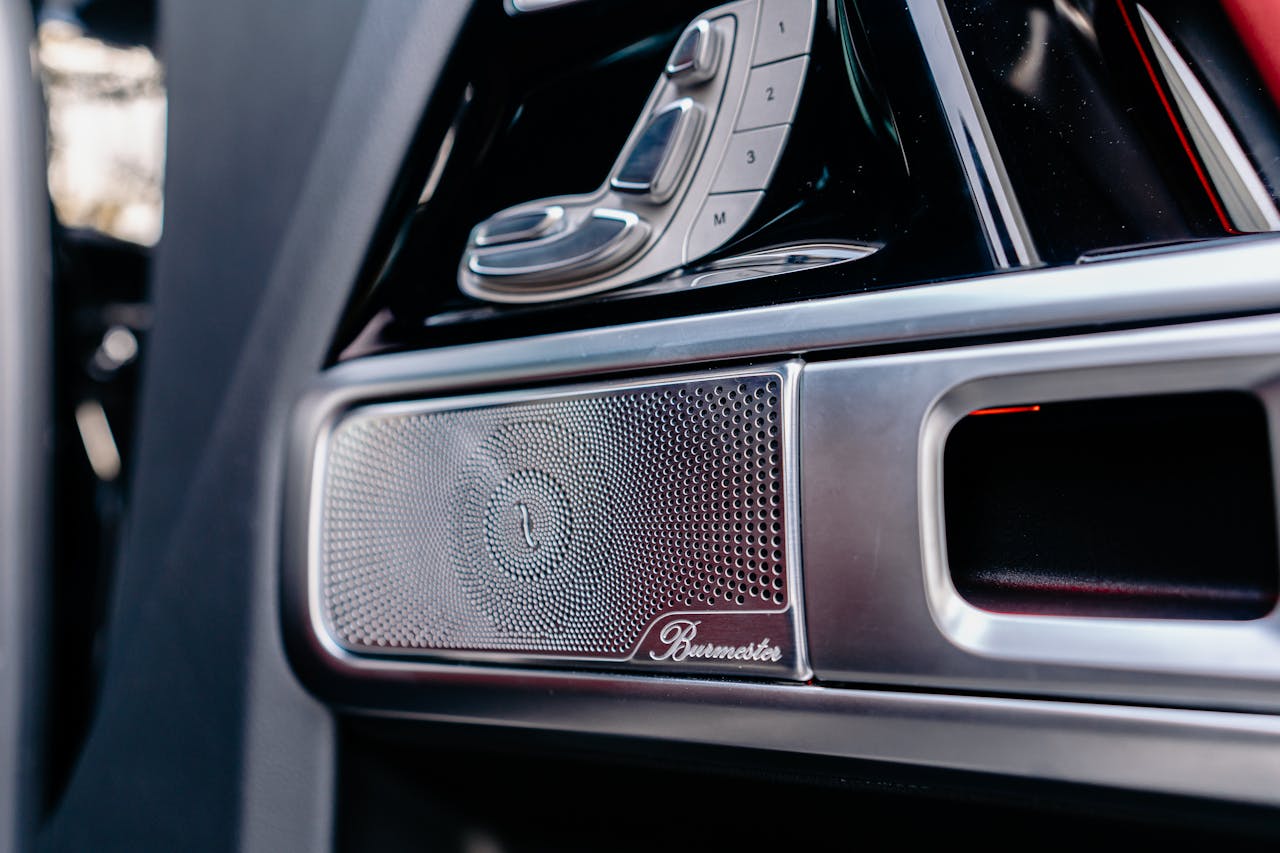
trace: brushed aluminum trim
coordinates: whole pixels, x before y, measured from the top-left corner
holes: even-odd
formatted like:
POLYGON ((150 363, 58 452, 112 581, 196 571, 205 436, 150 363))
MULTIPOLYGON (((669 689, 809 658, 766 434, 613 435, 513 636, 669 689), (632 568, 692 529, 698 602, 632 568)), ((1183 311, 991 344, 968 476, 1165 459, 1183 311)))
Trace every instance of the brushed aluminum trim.
POLYGON ((951 427, 972 410, 1022 403, 1227 389, 1248 390, 1267 408, 1273 458, 1280 444, 1280 319, 1275 315, 1020 343, 988 345, 806 365, 802 398, 802 498, 811 658, 818 679, 1182 705, 1280 711, 1280 612, 1246 622, 1012 615, 987 612, 967 603, 954 588, 946 561, 942 472, 942 450, 951 427), (878 629, 848 633, 837 626, 877 621, 878 629))
POLYGON ((966 371, 977 377, 947 389, 924 417, 920 455, 921 531, 928 603, 939 628, 955 644, 978 655, 1022 661, 1271 680, 1280 679, 1280 609, 1258 620, 1240 621, 1030 616, 989 612, 969 604, 956 589, 947 566, 942 461, 946 439, 953 427, 971 411, 1002 403, 970 403, 975 400, 1051 402, 1162 393, 1232 390, 1253 392, 1263 401, 1272 433, 1271 456, 1277 458, 1276 424, 1280 414, 1280 389, 1273 384, 1280 371, 1280 355, 1265 352, 1252 356, 1213 353, 1214 346, 1245 337, 1268 348, 1280 334, 1280 323, 1269 320, 1125 335, 1126 340, 1103 340, 1077 357, 1078 367, 1044 369, 1055 361, 1070 363, 1071 341, 992 353, 1001 364, 1015 365, 1006 376, 984 375, 994 362, 966 371))

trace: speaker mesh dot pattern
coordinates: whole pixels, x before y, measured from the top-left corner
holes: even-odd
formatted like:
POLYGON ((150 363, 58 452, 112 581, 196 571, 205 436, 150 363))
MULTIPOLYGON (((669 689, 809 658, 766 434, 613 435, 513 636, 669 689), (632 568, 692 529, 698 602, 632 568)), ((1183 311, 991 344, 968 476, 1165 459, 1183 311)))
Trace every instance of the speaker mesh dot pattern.
POLYGON ((375 406, 353 412, 337 424, 330 438, 322 482, 319 557, 320 593, 329 630, 347 648, 364 651, 469 650, 612 658, 630 656, 655 618, 677 612, 782 611, 788 605, 783 487, 782 378, 771 373, 665 384, 464 409, 418 412, 375 406))

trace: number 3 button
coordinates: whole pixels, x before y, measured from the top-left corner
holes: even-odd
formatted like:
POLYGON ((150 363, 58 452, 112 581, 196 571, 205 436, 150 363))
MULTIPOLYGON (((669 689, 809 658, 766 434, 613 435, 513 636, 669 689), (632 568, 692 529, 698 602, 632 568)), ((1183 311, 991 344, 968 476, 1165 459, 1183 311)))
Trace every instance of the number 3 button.
POLYGON ((752 69, 749 76, 746 90, 736 126, 738 130, 746 130, 788 123, 792 120, 798 100, 808 60, 804 56, 752 69))
POLYGON ((731 137, 719 171, 711 189, 715 193, 761 190, 767 188, 789 130, 788 124, 737 133, 731 137))

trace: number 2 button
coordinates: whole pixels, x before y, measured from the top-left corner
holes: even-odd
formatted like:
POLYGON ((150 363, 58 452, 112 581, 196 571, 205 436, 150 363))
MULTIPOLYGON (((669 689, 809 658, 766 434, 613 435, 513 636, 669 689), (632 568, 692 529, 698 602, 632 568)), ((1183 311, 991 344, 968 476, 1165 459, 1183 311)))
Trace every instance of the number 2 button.
POLYGON ((754 69, 750 73, 743 103, 736 126, 739 131, 790 123, 797 105, 808 59, 804 56, 754 69))

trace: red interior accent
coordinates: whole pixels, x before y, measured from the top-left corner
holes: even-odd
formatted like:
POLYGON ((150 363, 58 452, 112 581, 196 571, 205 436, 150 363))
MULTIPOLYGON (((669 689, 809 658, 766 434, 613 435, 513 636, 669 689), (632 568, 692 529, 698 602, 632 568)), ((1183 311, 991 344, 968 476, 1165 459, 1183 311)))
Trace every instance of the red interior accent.
POLYGON ((1137 32, 1123 0, 1116 0, 1118 8, 1128 31, 1137 49, 1151 81, 1182 146, 1224 229, 1231 234, 1240 233, 1232 224, 1202 165, 1201 161, 1186 135, 1181 120, 1170 101, 1160 77, 1157 73, 1137 32))
POLYGON ((1022 406, 996 407, 976 410, 970 413, 970 416, 1005 414, 1031 412, 1037 412, 1041 410, 1041 405, 1026 405, 1022 406))
POLYGON ((1280 3, 1276 0, 1223 0, 1222 4, 1277 105, 1280 106, 1280 3))

